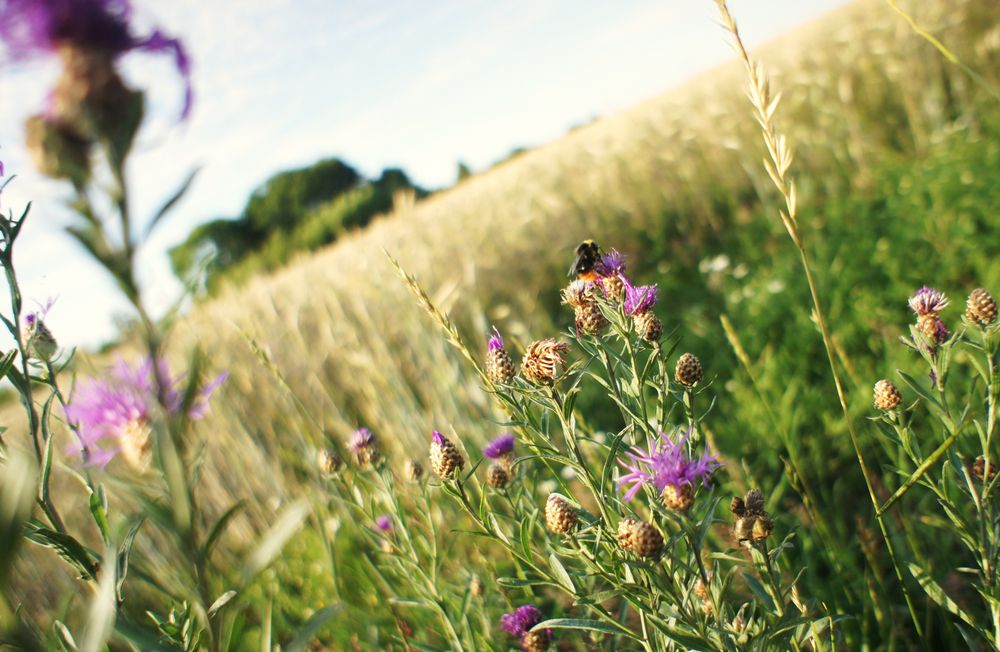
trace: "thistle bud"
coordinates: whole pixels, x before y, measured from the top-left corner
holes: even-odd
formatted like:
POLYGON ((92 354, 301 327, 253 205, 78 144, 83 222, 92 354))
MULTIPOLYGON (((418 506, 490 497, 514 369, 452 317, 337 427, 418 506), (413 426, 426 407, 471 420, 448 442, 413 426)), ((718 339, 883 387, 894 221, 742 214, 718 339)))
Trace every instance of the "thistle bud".
POLYGON ((543 652, 549 649, 551 642, 551 635, 548 630, 542 630, 540 631, 530 631, 523 634, 520 641, 523 652, 543 652))
POLYGON ((655 343, 659 341, 662 336, 663 328, 662 323, 651 310, 637 314, 633 318, 633 324, 636 334, 645 341, 651 343, 655 343))
POLYGON ((664 542, 663 536, 656 527, 646 522, 640 521, 632 526, 631 539, 631 549, 637 556, 645 558, 653 558, 657 557, 662 553, 664 542))
POLYGON ((578 523, 578 517, 574 508, 563 498, 556 494, 551 494, 547 500, 545 508, 545 515, 546 525, 549 531, 558 534, 565 534, 574 530, 578 523))
POLYGON ((923 315, 919 315, 916 326, 917 330, 927 338, 933 345, 940 344, 946 341, 949 335, 949 331, 944 323, 936 313, 930 313, 923 315))
POLYGON ((492 462, 487 471, 487 483, 492 487, 498 489, 502 489, 506 487, 510 480, 510 474, 505 466, 501 463, 497 462, 492 462))
POLYGON ((682 513, 687 511, 692 506, 694 499, 694 488, 692 484, 688 483, 678 485, 669 484, 663 489, 662 497, 665 505, 670 509, 676 512, 682 513))
POLYGON ((575 309, 575 328, 578 336, 583 334, 594 335, 599 335, 608 326, 608 322, 597 302, 592 302, 575 309))
POLYGON ((349 445, 350 450, 354 453, 357 461, 359 465, 375 464, 380 458, 376 436, 367 428, 358 428, 352 435, 349 445))
POLYGON ((988 291, 983 288, 977 288, 971 292, 967 300, 967 304, 965 315, 969 321, 976 323, 983 327, 985 327, 992 323, 997 319, 998 311, 997 303, 988 291))
POLYGON ((675 380, 682 385, 686 387, 692 387, 698 384, 703 378, 703 370, 699 359, 691 353, 685 353, 678 359, 675 369, 675 380))
POLYGON ((58 349, 58 343, 43 321, 40 313, 29 313, 24 320, 24 331, 23 335, 26 348, 32 352, 38 359, 47 362, 54 358, 58 349))
POLYGON ((340 457, 334 450, 328 449, 323 449, 318 452, 317 459, 317 465, 321 473, 328 476, 335 474, 341 469, 343 463, 340 457))
POLYGON ((419 482, 423 476, 424 470, 423 466, 418 460, 411 459, 406 462, 404 470, 407 479, 411 482, 419 482))
POLYGON ((628 551, 633 551, 632 544, 632 536, 634 527, 640 522, 632 517, 625 517, 620 520, 617 530, 617 540, 621 549, 628 551))
POLYGON ((432 442, 430 448, 430 460, 433 471, 442 479, 451 479, 464 467, 464 460, 461 454, 452 442, 437 431, 433 431, 432 436, 432 442))
POLYGON ((902 399, 901 395, 895 385, 888 380, 882 379, 875 384, 873 390, 873 401, 874 407, 882 411, 891 411, 898 407, 901 403, 902 399))
POLYGON ((496 384, 505 384, 510 382, 515 374, 513 363, 509 354, 505 348, 503 340, 495 327, 493 333, 488 342, 488 349, 485 364, 485 372, 490 381, 496 384))

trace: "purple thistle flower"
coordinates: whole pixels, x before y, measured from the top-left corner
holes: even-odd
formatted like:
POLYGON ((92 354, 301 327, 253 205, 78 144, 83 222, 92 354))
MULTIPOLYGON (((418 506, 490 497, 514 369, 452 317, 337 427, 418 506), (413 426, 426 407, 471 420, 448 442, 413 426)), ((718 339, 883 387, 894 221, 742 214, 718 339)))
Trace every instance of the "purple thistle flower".
POLYGON ((625 454, 632 463, 619 459, 619 463, 630 472, 618 479, 619 486, 632 485, 623 497, 626 502, 631 501, 641 489, 644 484, 652 484, 661 494, 669 485, 678 488, 685 484, 692 484, 699 479, 706 487, 710 476, 721 465, 716 458, 705 453, 698 459, 689 459, 685 453, 685 445, 690 435, 689 429, 676 443, 666 433, 660 432, 660 442, 650 442, 648 451, 635 446, 625 454))
POLYGON ((363 427, 356 430, 352 435, 348 445, 352 452, 357 453, 374 445, 376 441, 376 436, 367 428, 363 427))
POLYGON ((180 41, 157 30, 145 37, 135 36, 131 31, 132 8, 130 0, 4 0, 0 5, 0 40, 6 44, 6 51, 10 59, 22 60, 53 53, 63 46, 110 55, 113 60, 133 51, 171 54, 185 85, 185 95, 182 119, 187 118, 192 102, 192 93, 189 58, 180 41))
MULTIPOLYGON (((184 376, 172 377, 165 360, 160 359, 154 369, 151 358, 147 358, 134 369, 122 360, 113 368, 108 379, 91 379, 81 382, 75 389, 65 410, 66 421, 74 428, 79 441, 70 448, 73 453, 83 453, 86 448, 86 464, 105 466, 120 449, 113 444, 131 428, 148 425, 158 401, 170 416, 181 411, 184 398, 179 388, 184 376), (157 401, 157 378, 163 395, 157 401), (103 445, 111 439, 111 447, 103 445)), ((198 390, 188 408, 187 417, 197 421, 207 413, 209 400, 213 392, 227 377, 228 373, 223 373, 198 390)))
POLYGON ((626 313, 632 315, 640 314, 648 311, 654 306, 658 299, 658 289, 656 284, 641 286, 635 286, 623 276, 620 276, 624 284, 625 292, 624 308, 626 313))
POLYGON ((483 450, 484 456, 491 459, 498 459, 512 453, 515 441, 515 436, 508 432, 500 435, 492 440, 483 450))
POLYGON ((611 249, 610 251, 604 254, 595 266, 595 272, 602 277, 618 276, 623 275, 626 269, 625 256, 615 249, 611 249))
POLYGON ((538 608, 532 605, 522 605, 510 613, 502 615, 500 619, 501 627, 509 634, 513 636, 520 636, 543 620, 543 614, 538 608))
POLYGON ((931 314, 936 314, 949 305, 949 300, 943 292, 927 286, 924 286, 915 292, 913 296, 909 298, 908 303, 910 308, 919 316, 923 316, 931 314))
POLYGON ((384 533, 390 533, 393 529, 393 525, 391 517, 388 515, 383 515, 376 518, 375 523, 375 528, 384 533))
POLYGON ((444 436, 438 431, 434 430, 432 433, 432 441, 437 444, 443 446, 446 440, 444 436))
POLYGON ((488 341, 488 350, 491 351, 500 350, 504 349, 504 343, 502 337, 494 325, 493 329, 493 333, 488 341))

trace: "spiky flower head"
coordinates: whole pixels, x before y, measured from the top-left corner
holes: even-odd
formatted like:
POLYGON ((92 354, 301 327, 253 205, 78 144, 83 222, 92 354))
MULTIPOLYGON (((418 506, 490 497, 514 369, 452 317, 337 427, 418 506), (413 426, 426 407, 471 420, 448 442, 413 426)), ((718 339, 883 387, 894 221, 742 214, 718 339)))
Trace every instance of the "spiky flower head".
POLYGON ((916 329, 926 337, 932 345, 936 345, 945 342, 950 334, 949 330, 940 317, 935 313, 929 313, 918 317, 916 329))
POLYGON ((432 471, 442 479, 451 479, 464 468, 464 459, 456 446, 439 431, 433 431, 430 449, 430 459, 432 471))
POLYGON ((521 372, 524 378, 530 382, 537 384, 552 384, 558 376, 564 364, 564 357, 569 351, 569 344, 552 338, 547 338, 531 343, 525 353, 522 363, 521 372))
POLYGON ((682 385, 686 387, 692 387, 698 384, 703 378, 703 371, 701 363, 697 357, 690 353, 684 353, 677 361, 675 369, 675 380, 682 385))
POLYGON ((54 358, 58 350, 58 344, 55 338, 45 324, 43 319, 51 308, 54 302, 50 300, 42 309, 28 313, 23 319, 24 324, 23 333, 26 348, 42 361, 49 361, 54 358))
POLYGON ((977 288, 971 292, 967 300, 965 315, 967 319, 984 327, 996 321, 998 314, 998 310, 997 303, 989 292, 983 288, 977 288))
POLYGON ((423 476, 424 470, 423 466, 418 460, 411 459, 406 462, 404 469, 405 475, 408 480, 412 482, 419 482, 423 476))
POLYGON ((562 292, 562 302, 577 310, 585 306, 592 304, 596 302, 595 287, 594 283, 586 280, 578 279, 571 282, 562 292))
POLYGON ((492 487, 498 489, 502 489, 506 487, 510 480, 510 473, 505 465, 497 462, 492 462, 488 468, 487 473, 487 483, 492 487))
POLYGON ((393 530, 393 523, 390 515, 381 515, 375 519, 374 528, 383 533, 391 533, 393 530))
POLYGON ((361 427, 352 433, 351 437, 348 443, 348 447, 354 454, 358 463, 363 465, 377 462, 380 456, 378 448, 378 439, 371 430, 365 427, 361 427))
POLYGON ((333 449, 321 449, 317 455, 317 465, 321 473, 325 475, 332 475, 339 471, 343 463, 339 455, 333 449))
POLYGON ((936 289, 926 286, 918 290, 908 299, 909 307, 919 316, 936 315, 942 310, 949 305, 949 300, 944 293, 936 289))
POLYGON ((714 471, 721 466, 717 459, 706 452, 700 457, 693 459, 689 458, 685 452, 687 442, 691 431, 687 430, 676 442, 666 433, 660 432, 658 442, 649 442, 648 449, 634 447, 626 453, 627 460, 619 459, 618 463, 630 472, 618 479, 619 486, 633 485, 624 494, 625 501, 631 501, 645 484, 652 485, 662 495, 669 485, 679 490, 684 485, 692 485, 699 480, 705 487, 714 471))
POLYGON ((496 460, 504 458, 510 455, 514 450, 515 437, 512 433, 506 432, 492 439, 483 450, 484 456, 491 459, 496 460))
POLYGON ((663 537, 659 530, 651 524, 643 521, 639 521, 632 525, 630 538, 631 550, 638 556, 644 558, 654 558, 659 556, 663 552, 664 541, 663 537))
POLYGON ((651 343, 655 343, 659 341, 662 336, 663 326, 659 318, 651 311, 647 311, 638 314, 633 317, 633 324, 635 332, 645 341, 651 343))
POLYGON ((78 441, 71 447, 72 451, 83 456, 85 464, 105 466, 118 452, 137 470, 144 471, 148 468, 151 457, 152 418, 158 403, 168 415, 176 415, 186 408, 188 419, 198 420, 208 412, 210 396, 229 374, 223 373, 196 391, 189 404, 185 405, 185 391, 181 386, 184 376, 172 376, 165 360, 161 359, 154 365, 152 359, 148 358, 134 368, 120 359, 107 379, 89 379, 78 384, 65 408, 66 419, 78 436, 78 441))
POLYGON ((549 531, 558 534, 563 534, 571 532, 576 526, 578 522, 578 517, 575 509, 571 506, 567 500, 557 494, 551 494, 548 498, 545 507, 545 515, 546 525, 549 531))
POLYGON ((624 283, 625 297, 623 306, 626 313, 630 315, 636 315, 651 310, 658 300, 658 288, 656 284, 640 286, 635 286, 626 280, 624 283))
POLYGON ((551 643, 551 630, 528 631, 543 620, 542 612, 532 605, 523 605, 510 613, 502 615, 500 621, 502 629, 512 636, 519 637, 522 649, 526 652, 542 652, 547 649, 551 643))
POLYGON ((895 385, 887 379, 881 379, 873 386, 873 401, 874 407, 882 411, 888 411, 893 410, 900 405, 902 401, 902 397, 895 385))
POLYGON ((495 384, 505 384, 510 382, 516 373, 510 356, 504 346, 504 342, 495 326, 492 334, 488 341, 488 348, 485 363, 485 372, 488 378, 495 384))
POLYGON ((623 275, 626 270, 626 256, 613 248, 603 254, 601 258, 596 264, 594 269, 597 274, 602 277, 611 277, 623 275))

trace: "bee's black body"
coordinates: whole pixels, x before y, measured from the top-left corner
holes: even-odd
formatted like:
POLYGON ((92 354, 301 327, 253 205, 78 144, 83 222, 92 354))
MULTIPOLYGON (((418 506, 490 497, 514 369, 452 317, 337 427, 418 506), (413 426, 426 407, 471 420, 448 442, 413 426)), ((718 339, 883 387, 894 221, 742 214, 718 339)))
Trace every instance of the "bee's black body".
POLYGON ((594 280, 598 277, 595 267, 600 260, 602 253, 599 245, 594 240, 584 240, 576 249, 576 257, 568 272, 568 276, 575 277, 586 280, 594 280))

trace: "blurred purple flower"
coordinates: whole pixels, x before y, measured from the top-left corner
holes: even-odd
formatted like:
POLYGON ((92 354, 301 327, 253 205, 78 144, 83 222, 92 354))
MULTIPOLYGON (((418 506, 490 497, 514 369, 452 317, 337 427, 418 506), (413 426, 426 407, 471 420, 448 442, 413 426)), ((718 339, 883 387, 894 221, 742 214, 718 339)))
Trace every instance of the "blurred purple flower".
MULTIPOLYGON (((166 361, 161 358, 155 368, 150 357, 146 359, 134 369, 122 360, 118 362, 107 379, 89 379, 80 383, 75 389, 65 410, 66 421, 76 429, 79 441, 70 448, 76 453, 88 452, 85 461, 88 465, 106 465, 120 449, 113 443, 129 429, 148 424, 157 403, 157 377, 162 389, 162 405, 168 414, 176 414, 181 410, 184 397, 180 387, 183 376, 171 377, 166 361), (110 447, 105 446, 106 440, 112 440, 110 447)), ((216 388, 227 378, 228 374, 222 373, 196 392, 188 408, 187 416, 195 421, 207 414, 209 399, 216 388)))
POLYGON ((492 440, 483 450, 484 456, 491 459, 498 459, 509 454, 513 451, 515 440, 515 436, 508 432, 500 435, 492 440))
POLYGON ((624 496, 625 501, 631 501, 641 489, 644 484, 652 484, 661 494, 668 485, 677 488, 685 484, 692 484, 698 480, 707 486, 708 480, 714 471, 721 466, 715 457, 705 454, 696 459, 689 459, 685 453, 685 445, 690 435, 690 429, 675 443, 666 433, 660 432, 660 442, 650 442, 648 451, 634 446, 626 455, 632 463, 619 459, 619 464, 631 472, 617 479, 620 487, 632 484, 624 496))
POLYGON ((443 446, 446 440, 444 436, 438 431, 434 430, 432 433, 432 441, 437 444, 443 446))
POLYGON ((908 303, 910 308, 919 316, 923 316, 931 314, 936 314, 949 305, 949 300, 943 292, 927 286, 924 286, 915 292, 913 296, 909 298, 908 303))
POLYGON ((488 341, 488 351, 500 350, 504 349, 504 344, 503 340, 496 327, 493 327, 493 333, 488 341))
POLYGON ((501 627, 508 633, 513 636, 520 636, 525 632, 543 620, 543 614, 538 608, 532 605, 522 605, 510 613, 502 615, 500 619, 501 627))
POLYGON ((188 116, 192 102, 192 94, 190 61, 179 39, 167 37, 162 31, 155 30, 147 37, 136 37, 131 31, 132 8, 130 0, 1 0, 0 5, 0 41, 5 43, 7 56, 14 60, 23 60, 56 52, 61 46, 106 54, 114 59, 134 51, 172 54, 175 65, 186 85, 182 119, 188 116))
POLYGON ((393 529, 393 525, 391 517, 388 515, 383 515, 376 518, 375 523, 375 527, 379 530, 384 533, 390 533, 393 529))
POLYGON ((611 249, 610 251, 604 254, 595 266, 595 270, 600 276, 605 277, 623 275, 626 269, 625 256, 615 249, 611 249))
POLYGON ((374 445, 376 441, 376 437, 368 428, 362 427, 355 431, 352 435, 348 445, 352 452, 357 453, 374 445))
POLYGON ((658 289, 656 285, 635 286, 622 275, 621 278, 624 284, 625 292, 624 309, 627 314, 634 315, 640 314, 648 311, 654 306, 658 298, 658 289))

